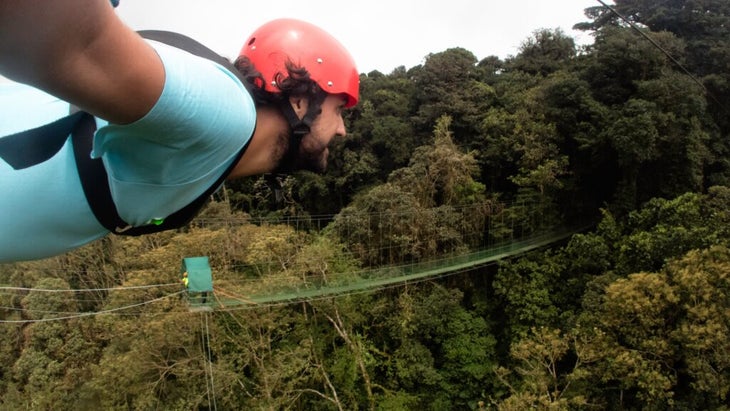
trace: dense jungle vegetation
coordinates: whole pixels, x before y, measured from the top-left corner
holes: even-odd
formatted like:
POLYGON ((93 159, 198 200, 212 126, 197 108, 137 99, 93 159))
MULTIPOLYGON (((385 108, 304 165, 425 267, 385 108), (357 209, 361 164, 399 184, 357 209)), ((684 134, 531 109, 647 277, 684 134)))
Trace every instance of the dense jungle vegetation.
POLYGON ((0 410, 61 410, 482 410, 567 409, 586 410, 727 410, 730 405, 730 5, 727 0, 615 0, 617 11, 635 24, 635 29, 603 7, 586 8, 587 21, 576 26, 594 34, 594 44, 580 48, 560 30, 541 29, 525 40, 516 56, 478 60, 469 50, 455 48, 429 54, 421 66, 361 74, 362 102, 347 115, 349 136, 332 147, 329 173, 278 177, 279 189, 263 178, 230 183, 190 228, 141 238, 107 238, 67 255, 42 261, 0 265, 0 284, 17 288, 0 291, 0 410), (391 288, 277 305, 244 305, 191 313, 178 285, 182 257, 209 255, 216 286, 244 300, 247 292, 287 284, 327 286, 337 274, 478 248, 490 240, 509 237, 511 227, 490 225, 490 232, 479 232, 500 205, 521 223, 539 216, 539 228, 592 220, 596 224, 559 244, 478 269, 391 288), (373 243, 385 235, 393 240, 387 248, 373 243), (389 216, 374 225, 368 218, 376 213, 389 216))

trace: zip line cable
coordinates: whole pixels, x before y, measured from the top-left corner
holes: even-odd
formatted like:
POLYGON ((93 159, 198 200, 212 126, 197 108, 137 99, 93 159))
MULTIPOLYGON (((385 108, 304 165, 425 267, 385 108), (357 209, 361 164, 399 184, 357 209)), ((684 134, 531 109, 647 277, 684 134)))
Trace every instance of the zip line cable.
MULTIPOLYGON (((75 289, 53 289, 25 287, 16 287, 4 286, 0 287, 0 295, 17 295, 17 292, 61 293, 91 293, 119 291, 140 290, 169 287, 180 287, 180 283, 167 283, 165 284, 157 284, 138 286, 123 286, 111 288, 75 289)), ((68 316, 74 317, 79 314, 78 311, 57 311, 37 310, 7 306, 0 306, 0 310, 22 312, 38 314, 55 314, 63 317, 68 316)), ((80 298, 72 297, 68 299, 80 304, 89 303, 99 303, 103 299, 97 298, 80 298)), ((92 314, 97 312, 90 312, 85 314, 92 314)))
POLYGON ((167 283, 165 284, 157 284, 137 286, 123 286, 108 288, 73 289, 54 289, 38 288, 22 287, 0 286, 0 292, 5 291, 17 291, 40 292, 56 293, 71 292, 89 292, 112 291, 134 290, 156 288, 175 286, 179 287, 180 283, 167 283))
POLYGON ((203 368, 205 377, 206 387, 206 396, 208 403, 208 409, 211 409, 211 391, 208 376, 208 366, 207 364, 208 358, 206 354, 205 341, 205 335, 204 314, 199 316, 200 322, 200 336, 199 340, 203 362, 203 368))
POLYGON ((15 307, 4 306, 0 306, 0 310, 9 311, 21 312, 37 314, 44 314, 67 315, 75 315, 79 313, 78 311, 58 311, 38 310, 30 309, 15 307))
POLYGON ((0 320, 0 323, 20 324, 37 323, 55 321, 74 319, 99 315, 104 314, 109 314, 154 303, 185 293, 185 291, 179 291, 174 293, 143 302, 120 307, 106 310, 90 312, 80 313, 73 315, 58 317, 28 320, 0 320))
POLYGON ((210 345, 210 333, 208 321, 209 316, 207 312, 203 312, 204 326, 205 326, 204 330, 205 332, 203 336, 204 340, 203 351, 206 361, 206 374, 209 375, 209 381, 206 377, 206 389, 208 389, 208 381, 210 389, 208 392, 209 410, 212 397, 213 410, 217 410, 217 405, 215 395, 214 379, 212 361, 212 351, 210 345))
MULTIPOLYGON (((58 311, 38 310, 15 307, 0 306, 0 311, 14 312, 32 314, 52 314, 58 316, 54 318, 69 316, 75 316, 81 313, 78 311, 58 311)), ((142 315, 147 316, 160 316, 168 312, 145 312, 137 311, 135 312, 120 312, 106 313, 106 315, 127 316, 136 316, 138 317, 142 315)), ((83 313, 92 314, 96 314, 97 312, 88 311, 83 313)))

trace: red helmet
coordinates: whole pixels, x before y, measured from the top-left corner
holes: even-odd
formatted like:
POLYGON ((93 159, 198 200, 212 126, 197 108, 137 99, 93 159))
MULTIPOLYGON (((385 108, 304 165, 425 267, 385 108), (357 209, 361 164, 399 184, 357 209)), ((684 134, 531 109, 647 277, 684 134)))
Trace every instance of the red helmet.
POLYGON ((279 92, 273 79, 280 73, 287 74, 285 64, 287 60, 307 70, 314 81, 328 94, 345 94, 347 98, 346 108, 357 104, 359 96, 359 75, 353 58, 340 42, 320 28, 304 21, 292 19, 278 19, 267 23, 257 29, 247 40, 239 54, 248 58, 265 79, 265 90, 272 92, 279 92))

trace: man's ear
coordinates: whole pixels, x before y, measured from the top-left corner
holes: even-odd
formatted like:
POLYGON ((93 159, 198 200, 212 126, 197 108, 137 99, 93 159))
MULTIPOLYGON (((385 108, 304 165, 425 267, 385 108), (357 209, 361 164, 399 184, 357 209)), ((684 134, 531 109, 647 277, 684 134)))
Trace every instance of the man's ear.
POLYGON ((303 97, 297 97, 291 96, 289 99, 292 106, 298 118, 301 119, 305 116, 308 108, 308 99, 303 97))

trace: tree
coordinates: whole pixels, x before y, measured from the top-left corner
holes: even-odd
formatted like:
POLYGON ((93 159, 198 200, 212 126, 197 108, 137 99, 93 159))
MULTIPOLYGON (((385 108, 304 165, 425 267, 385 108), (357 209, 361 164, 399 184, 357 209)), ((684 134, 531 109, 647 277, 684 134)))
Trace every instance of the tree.
POLYGON ((500 301, 500 313, 503 323, 504 336, 505 341, 515 341, 527 334, 530 329, 542 327, 559 327, 560 303, 560 261, 538 254, 525 257, 513 262, 506 262, 501 265, 493 281, 495 297, 500 301))
POLYGON ((616 186, 615 198, 610 200, 617 211, 628 211, 652 197, 671 198, 688 191, 702 191, 709 170, 716 164, 709 117, 703 90, 677 67, 662 51, 666 51, 680 61, 685 54, 684 42, 668 32, 651 33, 659 48, 641 38, 630 29, 607 26, 598 33, 593 53, 582 60, 582 74, 589 84, 597 101, 608 107, 603 111, 604 127, 597 130, 596 137, 589 144, 604 151, 600 164, 608 166, 616 186))
POLYGON ((532 231, 553 224, 560 215, 555 203, 565 187, 563 181, 567 174, 568 158, 560 150, 562 136, 558 135, 553 124, 546 122, 536 88, 520 93, 519 97, 512 97, 520 100, 520 104, 514 103, 514 107, 489 110, 481 124, 481 132, 485 137, 485 150, 479 154, 484 167, 496 169, 499 179, 504 179, 513 183, 510 187, 501 187, 503 191, 507 191, 515 202, 523 202, 529 204, 529 212, 522 217, 526 227, 531 226, 532 231))
POLYGON ((23 307, 31 322, 24 330, 22 348, 10 375, 18 394, 10 396, 13 400, 5 402, 5 406, 12 408, 31 408, 50 409, 56 407, 71 409, 82 402, 79 389, 90 373, 89 366, 97 360, 99 353, 89 322, 74 316, 78 311, 75 297, 71 291, 61 292, 70 288, 64 280, 46 277, 35 284, 35 290, 28 293, 22 300, 23 307), (53 319, 59 316, 72 317, 64 321, 53 319), (59 290, 59 292, 46 292, 42 290, 59 290))
MULTIPOLYGON (((658 3, 645 0, 616 0, 615 10, 631 22, 647 27, 654 32, 666 31, 671 32, 686 41, 692 57, 687 61, 693 71, 699 76, 721 72, 724 64, 730 56, 727 53, 726 40, 730 32, 730 7, 725 1, 719 0, 665 1, 658 3)), ((601 22, 591 27, 594 29, 604 27, 605 23, 601 22)), ((601 14, 610 14, 610 11, 602 10, 601 14)))
POLYGON ((393 184, 385 184, 376 187, 355 199, 354 203, 342 210, 328 228, 330 232, 335 233, 340 241, 344 242, 360 261, 367 266, 375 266, 387 264, 393 264, 425 258, 436 254, 435 236, 438 228, 433 210, 424 209, 418 202, 414 195, 393 184))
POLYGON ((396 309, 397 315, 387 319, 387 334, 393 338, 391 356, 387 364, 390 379, 387 383, 389 388, 402 390, 415 395, 416 399, 411 408, 433 410, 474 408, 478 400, 483 400, 484 387, 490 387, 495 383, 491 371, 495 364, 495 341, 484 319, 475 315, 464 307, 462 291, 435 284, 427 284, 402 291, 397 298, 396 309))
POLYGON ((730 320, 727 316, 729 303, 725 293, 729 286, 730 253, 725 246, 714 246, 708 249, 691 251, 680 259, 669 264, 659 273, 635 273, 611 283, 605 289, 605 295, 599 306, 589 306, 581 321, 581 332, 592 336, 595 351, 600 354, 589 368, 590 377, 605 390, 615 387, 621 391, 622 405, 630 407, 638 403, 657 408, 689 406, 693 408, 711 409, 727 402, 730 389, 730 359, 725 334, 730 331, 730 320))
POLYGON ((532 36, 522 42, 517 56, 507 61, 506 66, 508 69, 524 71, 532 75, 546 76, 564 67, 576 54, 575 42, 574 39, 566 35, 559 27, 553 30, 543 29, 533 32, 532 36))
POLYGON ((580 69, 558 71, 546 78, 538 88, 538 102, 548 124, 554 124, 556 135, 561 137, 552 142, 568 162, 558 175, 564 188, 560 193, 557 201, 558 205, 570 202, 572 206, 569 218, 578 218, 594 215, 596 209, 610 200, 614 192, 619 172, 616 168, 616 157, 602 131, 610 125, 609 109, 594 98, 589 82, 582 78, 580 69))
POLYGON ((429 54, 422 68, 414 73, 414 83, 416 90, 414 97, 418 109, 414 121, 418 131, 427 132, 436 122, 439 118, 445 115, 452 117, 454 134, 460 138, 465 138, 473 134, 484 110, 490 105, 494 97, 494 90, 488 85, 478 80, 477 59, 472 53, 462 48, 452 48, 440 53, 429 54))
POLYGON ((582 378, 582 362, 591 359, 586 357, 583 352, 578 352, 572 368, 562 366, 571 349, 575 350, 580 345, 569 336, 562 333, 557 329, 539 327, 532 329, 530 333, 510 348, 510 355, 516 362, 513 368, 518 377, 515 382, 510 382, 513 370, 503 367, 497 368, 496 372, 502 383, 509 387, 511 395, 497 403, 498 409, 503 411, 528 409, 532 408, 568 410, 588 405, 585 396, 573 392, 571 385, 582 378))
MULTIPOLYGON (((713 157, 706 171, 709 185, 727 183, 730 168, 723 159, 727 158, 730 124, 727 107, 723 102, 727 101, 730 90, 726 66, 730 60, 730 50, 727 39, 730 34, 730 7, 724 0, 663 1, 659 2, 643 0, 616 0, 614 8, 617 12, 645 33, 677 62, 682 65, 673 64, 674 70, 681 72, 688 71, 695 81, 703 83, 705 88, 703 92, 708 100, 708 111, 718 128, 716 132, 713 125, 707 128, 711 132, 712 141, 708 146, 713 157), (671 33, 687 45, 679 48, 664 41, 666 37, 665 33, 671 33)), ((586 30, 597 30, 598 39, 620 27, 628 27, 613 11, 600 7, 586 9, 586 14, 594 22, 577 24, 576 27, 586 30)), ((637 38, 636 42, 649 46, 649 41, 637 38)))
POLYGON ((706 212, 703 204, 706 198, 696 194, 688 193, 671 200, 654 199, 648 202, 642 209, 632 212, 629 217, 632 226, 630 231, 626 232, 619 244, 616 267, 618 272, 623 273, 640 270, 653 271, 660 269, 668 259, 680 257, 689 250, 708 247, 717 240, 717 227, 710 221, 706 220, 706 212))
POLYGON ((443 205, 464 205, 484 201, 484 186, 475 181, 477 166, 472 153, 462 153, 453 140, 453 136, 450 130, 451 118, 443 115, 437 122, 434 128, 434 139, 433 144, 419 147, 412 157, 408 167, 397 171, 391 174, 389 181, 400 186, 414 194, 422 207, 433 207, 443 205))
MULTIPOLYGON (((365 317, 346 301, 342 305, 333 299, 332 301, 313 304, 314 314, 323 317, 331 325, 338 340, 345 344, 341 347, 337 347, 328 355, 336 360, 331 367, 333 371, 332 380, 334 386, 344 386, 345 392, 349 395, 351 403, 366 405, 368 410, 375 411, 376 401, 374 390, 375 386, 372 375, 374 363, 372 349, 364 332, 362 321, 365 317), (348 311, 343 313, 343 307, 348 311), (362 389, 364 395, 359 393, 362 389), (350 371, 344 373, 340 371, 350 371)), ((340 346, 340 344, 332 342, 336 346, 340 346)))
POLYGON ((466 246, 480 242, 486 219, 491 209, 483 185, 475 181, 476 165, 472 155, 462 153, 452 140, 449 129, 450 121, 449 117, 441 117, 434 131, 434 144, 417 148, 408 167, 394 171, 389 177, 389 182, 374 188, 358 197, 335 218, 330 230, 338 235, 367 266, 431 258, 444 253, 463 251, 466 246))
MULTIPOLYGON (((594 62, 586 67, 585 79, 590 82, 597 100, 607 105, 622 104, 637 92, 637 82, 655 79, 661 75, 663 69, 669 67, 668 59, 662 51, 643 39, 630 29, 609 27, 597 33, 592 53, 587 57, 594 62)), ((681 58, 684 48, 684 44, 670 33, 654 33, 655 40, 663 49, 672 50, 676 58, 681 58)))
POLYGON ((679 289, 680 296, 685 303, 686 317, 679 322, 675 337, 682 346, 689 376, 693 381, 692 385, 695 390, 713 397, 719 401, 728 401, 730 389, 730 343, 722 336, 730 333, 730 318, 727 307, 727 292, 730 288, 730 280, 727 275, 730 271, 730 249, 717 246, 704 251, 693 251, 680 261, 667 268, 679 289))

